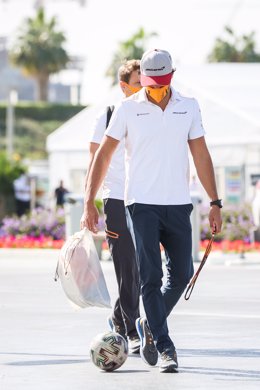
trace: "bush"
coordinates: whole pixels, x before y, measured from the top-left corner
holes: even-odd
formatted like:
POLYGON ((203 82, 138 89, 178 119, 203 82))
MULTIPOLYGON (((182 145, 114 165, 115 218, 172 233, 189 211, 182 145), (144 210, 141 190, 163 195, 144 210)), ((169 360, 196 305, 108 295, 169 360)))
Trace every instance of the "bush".
POLYGON ((26 171, 26 168, 18 162, 12 161, 9 160, 4 152, 0 152, 0 184, 1 182, 0 190, 0 194, 7 195, 7 196, 13 194, 13 184, 14 180, 18 178, 20 175, 26 171))
MULTIPOLYGON (((33 120, 40 121, 58 121, 65 122, 86 107, 82 105, 60 104, 49 103, 39 102, 24 102, 18 103, 15 107, 15 116, 17 119, 22 118, 29 118, 33 120)), ((0 120, 5 120, 6 114, 6 104, 0 104, 0 120)))
POLYGON ((30 156, 31 159, 43 159, 47 158, 47 153, 45 145, 46 143, 46 138, 50 133, 58 128, 64 122, 52 121, 48 121, 38 122, 34 120, 28 119, 19 119, 16 121, 14 143, 14 148, 16 152, 21 158, 30 156), (33 138, 34 142, 31 142, 33 138))
MULTIPOLYGON (((46 137, 60 126, 66 121, 81 111, 85 106, 80 105, 62 104, 54 104, 37 102, 35 103, 25 103, 16 104, 15 109, 14 149, 21 157, 25 157, 35 159, 47 158, 46 147, 46 137)), ((0 148, 6 148, 6 104, 0 104, 0 148)))
POLYGON ((100 215, 101 213, 101 216, 104 212, 103 201, 104 200, 97 198, 95 200, 95 205, 97 208, 100 215))

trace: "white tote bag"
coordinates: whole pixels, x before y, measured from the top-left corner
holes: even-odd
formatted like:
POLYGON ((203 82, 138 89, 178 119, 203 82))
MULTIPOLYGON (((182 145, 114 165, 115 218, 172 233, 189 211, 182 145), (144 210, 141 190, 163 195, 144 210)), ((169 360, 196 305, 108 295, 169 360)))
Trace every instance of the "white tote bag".
POLYGON ((55 280, 59 277, 64 291, 70 301, 82 308, 91 306, 104 307, 111 307, 109 294, 95 245, 92 235, 87 229, 83 229, 72 236, 68 238, 61 249, 56 270, 55 280))

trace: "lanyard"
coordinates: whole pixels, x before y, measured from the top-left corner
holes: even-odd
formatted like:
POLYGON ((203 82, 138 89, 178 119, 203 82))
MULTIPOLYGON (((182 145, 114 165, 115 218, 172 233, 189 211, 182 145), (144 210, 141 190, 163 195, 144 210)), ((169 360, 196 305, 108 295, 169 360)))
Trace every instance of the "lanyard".
POLYGON ((192 278, 187 288, 184 296, 185 300, 187 300, 189 299, 191 295, 196 282, 199 275, 207 259, 212 247, 212 245, 214 238, 214 234, 213 232, 210 240, 205 251, 203 258, 197 271, 192 278))

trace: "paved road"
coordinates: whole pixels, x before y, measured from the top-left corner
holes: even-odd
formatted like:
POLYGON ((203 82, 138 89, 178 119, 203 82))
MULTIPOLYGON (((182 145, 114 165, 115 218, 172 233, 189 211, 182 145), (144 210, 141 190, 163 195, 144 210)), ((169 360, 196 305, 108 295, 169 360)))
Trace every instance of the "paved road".
MULTIPOLYGON (((220 390, 260 389, 260 290, 259 286, 260 266, 254 262, 242 262, 230 261, 228 266, 221 262, 206 265, 194 290, 191 300, 186 303, 183 298, 169 318, 169 327, 178 351, 180 370, 179 374, 159 374, 158 368, 145 365, 139 357, 129 356, 125 364, 118 371, 107 373, 99 371, 89 360, 89 344, 94 335, 107 329, 106 320, 110 310, 93 308, 76 311, 69 306, 59 283, 54 283, 53 278, 57 255, 56 251, 0 251, 0 390, 99 390, 103 388, 107 390, 117 389, 164 389, 179 390, 190 389, 220 390)), ((112 263, 103 261, 102 264, 112 300, 116 298, 116 286, 112 263)))

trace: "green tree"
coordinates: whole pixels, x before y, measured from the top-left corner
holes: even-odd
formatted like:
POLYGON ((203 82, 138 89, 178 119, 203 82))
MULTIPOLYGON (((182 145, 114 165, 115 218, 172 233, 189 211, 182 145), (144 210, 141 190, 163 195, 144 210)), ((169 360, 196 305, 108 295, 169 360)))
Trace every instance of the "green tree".
POLYGON ((9 195, 13 193, 13 181, 21 175, 21 174, 26 172, 26 168, 18 161, 13 161, 9 160, 4 152, 0 152, 0 182, 1 184, 0 189, 0 193, 5 195, 9 195))
POLYGON ((146 33, 142 27, 136 33, 131 36, 128 40, 120 42, 118 49, 114 54, 112 61, 106 73, 106 76, 111 77, 112 81, 112 85, 114 85, 118 82, 117 75, 118 69, 123 62, 127 60, 134 59, 140 59, 143 53, 146 49, 147 44, 150 38, 154 36, 158 36, 156 32, 146 33))
POLYGON ((26 172, 26 169, 21 163, 9 160, 4 152, 0 152, 0 222, 3 217, 9 213, 14 211, 14 201, 13 184, 14 180, 18 178, 22 173, 26 172))
POLYGON ((226 37, 222 39, 223 38, 217 38, 213 48, 207 59, 210 62, 260 62, 260 53, 257 53, 255 46, 256 46, 255 37, 254 31, 247 35, 237 36, 234 32, 230 27, 226 26, 225 29, 225 33, 226 37))
POLYGON ((67 53, 63 46, 66 40, 64 34, 57 30, 57 25, 56 18, 53 17, 47 22, 44 9, 40 8, 34 18, 27 18, 21 28, 21 32, 10 54, 11 62, 22 69, 25 74, 36 79, 38 90, 38 100, 47 101, 48 97, 48 90, 49 76, 65 68, 69 60, 68 54, 67 53))

